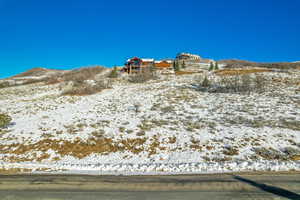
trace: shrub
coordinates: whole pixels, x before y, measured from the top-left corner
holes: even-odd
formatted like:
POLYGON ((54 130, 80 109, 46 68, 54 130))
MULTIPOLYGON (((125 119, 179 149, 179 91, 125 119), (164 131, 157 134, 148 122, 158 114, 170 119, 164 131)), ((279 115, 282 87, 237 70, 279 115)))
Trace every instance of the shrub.
POLYGON ((210 71, 212 71, 214 67, 214 66, 213 62, 210 62, 209 72, 210 71))
POLYGON ((12 119, 9 115, 2 113, 0 113, 0 128, 6 127, 7 126, 11 123, 12 119))
POLYGON ((233 77, 226 76, 222 76, 220 82, 221 83, 219 88, 218 89, 222 92, 231 92, 238 93, 245 92, 249 92, 252 90, 251 86, 253 81, 249 75, 239 75, 235 76, 231 76, 233 77))
POLYGON ((300 150, 297 148, 289 147, 287 147, 283 149, 283 152, 289 156, 291 157, 296 155, 300 155, 300 150))
POLYGON ((180 71, 180 67, 178 62, 176 59, 173 63, 174 72, 175 71, 180 71))
POLYGON ((214 68, 216 70, 220 69, 219 68, 218 62, 216 62, 214 68))
POLYGON ((0 89, 3 88, 9 87, 10 86, 9 82, 1 82, 0 85, 0 89))
POLYGON ((181 66, 183 69, 186 68, 186 65, 184 60, 182 63, 182 66, 181 66))
POLYGON ((70 82, 64 87, 60 88, 64 91, 62 91, 62 95, 81 96, 94 94, 99 92, 105 89, 111 88, 111 84, 110 81, 106 80, 98 81, 93 81, 91 80, 90 82, 84 81, 76 81, 70 82))
POLYGON ((239 150, 233 147, 227 147, 225 148, 227 149, 223 150, 223 154, 230 156, 239 155, 239 150))
POLYGON ((117 78, 118 76, 117 68, 115 67, 114 67, 108 76, 110 78, 117 78))
POLYGON ((254 148, 253 150, 256 154, 265 159, 270 160, 285 160, 287 159, 286 155, 285 155, 281 152, 272 148, 268 148, 262 147, 260 148, 254 148))
POLYGON ((205 76, 201 84, 202 87, 209 87, 210 85, 210 83, 207 77, 208 76, 205 76))
POLYGON ((145 68, 147 69, 143 69, 141 72, 134 74, 130 75, 128 80, 130 81, 128 82, 135 83, 143 83, 150 80, 157 79, 157 77, 156 73, 149 68, 145 68))

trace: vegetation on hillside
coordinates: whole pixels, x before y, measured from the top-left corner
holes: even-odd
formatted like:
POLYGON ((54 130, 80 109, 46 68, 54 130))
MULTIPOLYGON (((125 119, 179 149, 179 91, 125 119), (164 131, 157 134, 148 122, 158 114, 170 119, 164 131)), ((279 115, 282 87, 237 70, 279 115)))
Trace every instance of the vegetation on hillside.
POLYGON ((180 66, 178 61, 176 60, 174 60, 173 64, 173 68, 175 72, 180 71, 180 66))
POLYGON ((9 115, 4 113, 0 113, 0 128, 3 128, 7 126, 11 123, 12 119, 9 115))
POLYGON ((0 85, 0 89, 3 88, 9 87, 9 83, 7 82, 1 82, 0 85))
POLYGON ((149 68, 147 68, 138 73, 133 74, 132 73, 129 77, 128 81, 132 83, 143 83, 150 80, 157 79, 157 75, 156 72, 151 69, 151 67, 149 68))
POLYGON ((300 68, 300 63, 281 62, 275 63, 261 63, 248 61, 242 60, 233 59, 229 60, 220 60, 219 63, 225 64, 225 67, 223 68, 235 68, 254 67, 267 68, 284 69, 293 69, 300 68))
POLYGON ((114 67, 111 71, 108 76, 110 78, 117 78, 119 75, 116 67, 114 67))
POLYGON ((268 83, 266 79, 262 75, 256 74, 240 74, 242 75, 228 76, 218 76, 220 77, 214 79, 210 79, 209 80, 207 76, 202 77, 199 82, 199 85, 200 89, 210 92, 217 93, 237 93, 248 94, 252 92, 261 93, 265 91, 265 88, 268 83))

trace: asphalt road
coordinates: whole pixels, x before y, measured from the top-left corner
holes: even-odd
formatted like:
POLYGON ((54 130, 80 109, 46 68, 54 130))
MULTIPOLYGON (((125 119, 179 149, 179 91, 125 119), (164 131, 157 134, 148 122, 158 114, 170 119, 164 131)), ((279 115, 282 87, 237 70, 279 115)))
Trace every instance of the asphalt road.
POLYGON ((110 200, 161 200, 178 200, 189 199, 193 200, 206 199, 220 199, 224 200, 229 199, 296 199, 300 200, 300 173, 275 174, 269 173, 267 174, 241 174, 211 175, 187 175, 165 176, 91 176, 69 175, 4 175, 0 176, 0 199, 11 200, 60 200, 64 199, 87 200, 105 199, 110 200))

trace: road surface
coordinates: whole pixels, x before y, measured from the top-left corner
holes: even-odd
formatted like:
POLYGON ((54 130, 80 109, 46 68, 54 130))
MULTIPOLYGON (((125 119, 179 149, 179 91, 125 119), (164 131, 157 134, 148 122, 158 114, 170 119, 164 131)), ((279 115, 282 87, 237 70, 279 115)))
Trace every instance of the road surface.
POLYGON ((277 199, 300 199, 300 173, 294 173, 277 174, 268 173, 266 174, 239 174, 207 175, 186 175, 164 176, 98 176, 64 175, 0 175, 0 199, 11 200, 63 200, 67 199, 84 200, 94 200, 98 199, 111 200, 168 200, 170 199, 175 200, 192 199, 190 200, 213 199, 277 199))

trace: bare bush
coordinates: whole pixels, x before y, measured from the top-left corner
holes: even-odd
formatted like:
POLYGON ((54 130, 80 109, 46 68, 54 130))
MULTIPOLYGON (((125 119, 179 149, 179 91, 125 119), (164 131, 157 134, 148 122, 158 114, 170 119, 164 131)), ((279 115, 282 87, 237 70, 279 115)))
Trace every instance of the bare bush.
POLYGON ((130 81, 128 82, 135 83, 143 83, 150 80, 156 79, 158 78, 155 72, 156 71, 152 71, 151 68, 146 68, 142 70, 142 71, 135 74, 130 75, 128 80, 130 81))
POLYGON ((261 93, 265 91, 265 87, 267 83, 265 78, 261 75, 255 74, 239 74, 241 75, 227 76, 221 76, 215 79, 211 80, 206 78, 205 76, 203 80, 200 80, 199 87, 204 89, 209 92, 222 93, 241 93, 246 94, 252 92, 254 92, 261 93))
POLYGON ((89 81, 75 81, 69 82, 62 87, 61 86, 62 94, 62 95, 81 96, 94 94, 102 91, 102 90, 111 88, 111 82, 107 80, 95 81, 91 80, 89 81))
POLYGON ((255 80, 255 85, 256 91, 260 93, 264 92, 266 88, 265 88, 268 83, 266 79, 266 78, 259 74, 256 74, 255 77, 254 82, 255 80))
POLYGON ((252 82, 253 82, 252 78, 248 75, 238 75, 234 76, 222 76, 221 78, 219 87, 217 88, 219 92, 233 92, 235 93, 248 92, 252 91, 252 82))

